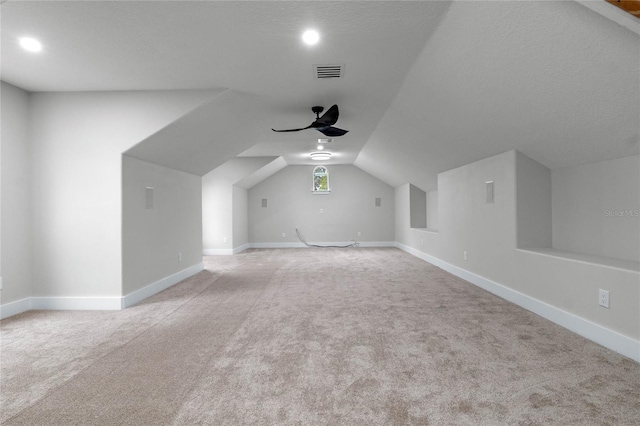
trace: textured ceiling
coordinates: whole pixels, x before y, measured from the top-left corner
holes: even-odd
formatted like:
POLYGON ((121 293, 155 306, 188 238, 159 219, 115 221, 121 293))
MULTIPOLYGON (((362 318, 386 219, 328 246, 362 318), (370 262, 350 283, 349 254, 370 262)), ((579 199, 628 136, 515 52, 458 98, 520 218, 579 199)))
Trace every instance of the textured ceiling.
POLYGON ((129 154, 201 175, 221 159, 203 155, 282 156, 288 164, 306 164, 320 134, 312 130, 288 134, 274 134, 269 128, 304 127, 314 119, 310 106, 338 104, 342 113, 337 126, 351 131, 330 145, 335 157, 329 164, 352 163, 395 186, 409 181, 425 189, 433 189, 437 172, 514 148, 553 168, 638 153, 639 89, 639 35, 574 2, 449 2, 445 1, 333 2, 106 1, 102 2, 9 1, 1 5, 2 57, 0 73, 3 80, 30 91, 73 91, 213 89, 231 96, 228 110, 221 98, 192 112, 142 144, 129 154), (312 75, 313 64, 346 64, 344 80, 316 81, 312 75), (17 47, 17 37, 31 35, 41 39, 45 48, 40 55, 27 54, 17 47), (298 41, 303 28, 316 27, 323 35, 319 45, 309 48, 298 41), (180 132, 182 147, 170 146, 175 131, 180 132), (233 146, 234 130, 241 142, 233 146))
POLYGON ((640 45, 638 35, 573 2, 454 2, 409 72, 397 96, 354 164, 396 186, 408 181, 426 190, 435 189, 437 173, 515 148, 551 169, 626 156, 639 153, 640 94, 640 45))

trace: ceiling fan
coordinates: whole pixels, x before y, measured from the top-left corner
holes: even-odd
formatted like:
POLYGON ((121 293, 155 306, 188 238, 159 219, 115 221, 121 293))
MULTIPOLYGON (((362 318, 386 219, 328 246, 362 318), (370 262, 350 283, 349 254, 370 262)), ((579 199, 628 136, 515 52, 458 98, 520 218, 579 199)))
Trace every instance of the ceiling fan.
POLYGON ((312 110, 317 116, 316 120, 306 127, 302 128, 280 130, 272 129, 275 132, 291 132, 304 130, 312 128, 330 137, 334 137, 341 136, 347 133, 349 131, 332 126, 337 122, 339 115, 338 105, 332 105, 320 118, 320 114, 325 109, 321 106, 316 106, 312 107, 312 110))

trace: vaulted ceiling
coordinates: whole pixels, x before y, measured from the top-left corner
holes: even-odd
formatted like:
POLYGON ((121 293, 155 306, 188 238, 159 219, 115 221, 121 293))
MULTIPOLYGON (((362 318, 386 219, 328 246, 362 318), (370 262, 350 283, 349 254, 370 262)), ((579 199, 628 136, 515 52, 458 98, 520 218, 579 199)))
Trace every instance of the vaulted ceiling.
POLYGON ((135 156, 201 175, 208 171, 207 155, 283 157, 287 164, 308 164, 320 133, 313 130, 291 133, 273 133, 270 128, 306 127, 315 118, 311 106, 339 104, 341 114, 337 126, 351 131, 328 146, 334 155, 329 164, 354 164, 394 186, 408 181, 426 190, 434 189, 436 173, 514 148, 551 168, 556 168, 639 153, 640 89, 640 22, 630 15, 624 26, 576 2, 348 1, 333 2, 107 1, 103 2, 9 1, 1 5, 2 43, 1 79, 29 91, 88 91, 202 89, 212 91, 212 100, 133 149, 135 156), (314 64, 343 64, 344 77, 324 81, 313 76, 314 64), (26 34, 41 39, 44 51, 37 55, 23 52, 16 40, 26 34), (322 39, 315 47, 302 44, 299 37, 307 27, 319 30, 322 39), (180 147, 171 143, 180 134, 180 147))

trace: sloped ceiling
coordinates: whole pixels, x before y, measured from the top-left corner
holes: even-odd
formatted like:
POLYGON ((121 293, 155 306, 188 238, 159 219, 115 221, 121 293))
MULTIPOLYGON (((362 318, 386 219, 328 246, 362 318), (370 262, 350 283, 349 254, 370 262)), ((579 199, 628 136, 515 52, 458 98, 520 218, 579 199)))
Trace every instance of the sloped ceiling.
POLYGON ((277 157, 259 169, 239 180, 236 184, 238 186, 245 189, 249 189, 286 167, 287 165, 286 161, 281 157, 277 157))
POLYGON ((319 133, 312 130, 287 134, 272 133, 270 127, 300 127, 312 122, 311 106, 338 104, 342 113, 337 126, 351 131, 331 144, 334 157, 328 164, 353 164, 394 186, 409 182, 427 191, 435 187, 436 173, 514 148, 549 167, 556 168, 638 153, 640 39, 636 18, 602 0, 580 3, 576 1, 317 1, 229 2, 209 1, 25 2, 9 0, 1 5, 2 42, 0 70, 3 80, 30 91, 82 91, 212 89, 229 89, 130 150, 127 154, 201 176, 236 155, 282 157, 287 164, 307 164, 319 133), (316 81, 312 75, 313 64, 346 64, 345 78, 337 81, 316 81), (43 39, 43 54, 31 57, 17 47, 17 38, 27 34, 43 39), (313 48, 300 44, 299 36, 306 27, 314 27, 322 33, 321 43, 313 48))
POLYGON ((557 168, 635 154, 639 153, 640 93, 640 64, 638 35, 573 2, 454 2, 410 70, 399 92, 355 162, 358 166, 393 186, 409 182, 425 190, 435 190, 437 173, 515 148, 549 168, 557 168))
POLYGON ((225 90, 207 103, 198 107, 176 120, 127 151, 126 155, 188 173, 202 176, 244 151, 264 138, 263 113, 268 110, 265 103, 255 97, 229 90, 225 90))

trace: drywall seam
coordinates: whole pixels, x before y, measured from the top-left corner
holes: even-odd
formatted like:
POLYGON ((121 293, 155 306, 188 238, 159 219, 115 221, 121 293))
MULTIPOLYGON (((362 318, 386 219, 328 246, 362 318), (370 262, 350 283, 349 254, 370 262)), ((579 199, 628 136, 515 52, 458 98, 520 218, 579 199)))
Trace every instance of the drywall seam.
POLYGON ((640 363, 640 341, 634 339, 587 320, 507 287, 427 254, 400 243, 396 242, 395 246, 400 249, 438 267, 487 291, 534 313, 590 340, 640 363))

